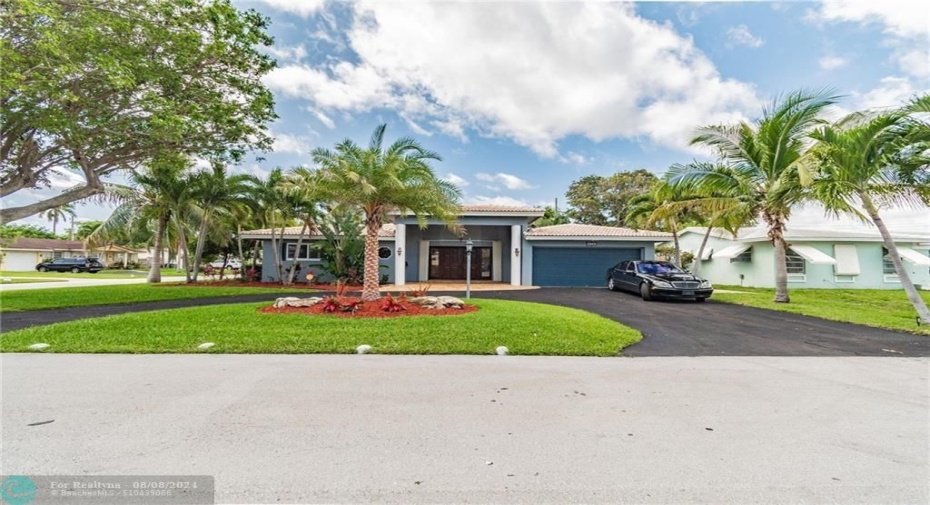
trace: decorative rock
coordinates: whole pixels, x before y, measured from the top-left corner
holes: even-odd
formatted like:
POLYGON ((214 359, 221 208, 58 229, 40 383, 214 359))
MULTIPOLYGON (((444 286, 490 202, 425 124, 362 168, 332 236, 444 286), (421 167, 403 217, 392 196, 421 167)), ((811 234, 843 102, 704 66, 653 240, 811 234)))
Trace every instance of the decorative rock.
POLYGON ((431 296, 424 296, 422 297, 415 297, 408 300, 411 303, 430 309, 460 308, 464 305, 463 301, 457 298, 449 296, 441 296, 437 297, 431 296))
POLYGON ((316 297, 307 298, 289 297, 280 297, 282 298, 277 298, 274 304, 274 308, 293 307, 307 307, 312 306, 322 301, 322 298, 316 297))
POLYGON ((504 346, 500 346, 496 348, 496 353, 499 355, 503 356, 508 354, 510 350, 506 347, 504 346))
POLYGON ((29 346, 28 349, 36 351, 41 351, 46 349, 50 347, 50 345, 46 343, 36 343, 29 346))
POLYGON ((372 346, 368 345, 361 345, 357 347, 357 353, 360 354, 365 354, 369 353, 372 349, 372 346))
POLYGON ((448 296, 442 296, 438 297, 438 303, 439 303, 446 307, 451 307, 460 308, 464 305, 464 301, 460 299, 454 297, 448 296))
POLYGON ((214 346, 216 344, 212 342, 207 342, 199 345, 197 348, 203 350, 208 349, 214 346))

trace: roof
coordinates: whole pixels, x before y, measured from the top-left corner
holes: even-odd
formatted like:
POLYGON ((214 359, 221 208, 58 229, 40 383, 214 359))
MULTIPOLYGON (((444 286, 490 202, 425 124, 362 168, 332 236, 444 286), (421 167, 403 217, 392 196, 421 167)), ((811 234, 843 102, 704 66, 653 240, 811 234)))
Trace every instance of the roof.
POLYGON ((84 245, 82 241, 77 241, 54 239, 16 237, 7 245, 2 247, 6 249, 31 250, 85 250, 84 245))
MULTIPOLYGON (((249 239, 271 238, 272 232, 271 228, 243 231, 242 238, 249 239)), ((392 240, 395 235, 395 226, 392 222, 384 224, 379 232, 379 237, 392 240)), ((303 230, 302 226, 284 227, 284 237, 293 238, 299 237, 303 230)), ((321 238, 322 236, 318 229, 312 229, 304 236, 307 238, 321 238)), ((278 235, 280 232, 280 228, 273 231, 278 235)))
MULTIPOLYGON (((503 205, 461 205, 459 216, 516 216, 539 217, 543 216, 545 211, 542 207, 537 207, 505 206, 503 205)), ((401 215, 401 212, 391 212, 392 215, 401 215)))
MULTIPOLYGON (((865 230, 848 230, 801 228, 793 228, 789 225, 785 230, 785 240, 790 241, 819 242, 879 242, 883 240, 877 229, 865 230)), ((745 242, 762 242, 770 240, 765 227, 758 226, 739 230, 735 238, 730 233, 715 227, 712 231, 710 236, 745 242)), ((904 234, 892 232, 892 236, 895 241, 910 242, 923 242, 930 238, 930 235, 924 235, 904 234)), ((707 227, 690 227, 683 230, 678 234, 691 233, 705 234, 707 227)))
POLYGON ((526 235, 527 239, 540 239, 547 238, 565 240, 575 239, 596 238, 609 240, 654 239, 658 241, 664 241, 673 237, 671 233, 647 230, 635 230, 630 228, 579 224, 572 223, 534 228, 527 231, 526 235))

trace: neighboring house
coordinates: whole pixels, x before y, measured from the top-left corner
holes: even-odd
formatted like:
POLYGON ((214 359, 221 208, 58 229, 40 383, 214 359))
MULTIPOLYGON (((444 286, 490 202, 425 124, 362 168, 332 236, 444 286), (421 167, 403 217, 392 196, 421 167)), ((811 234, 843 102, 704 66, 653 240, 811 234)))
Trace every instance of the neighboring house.
MULTIPOLYGON (((476 281, 493 281, 519 285, 558 286, 603 286, 608 268, 626 259, 653 259, 655 243, 668 241, 671 235, 666 233, 600 226, 569 224, 530 229, 529 224, 543 215, 543 209, 499 206, 476 205, 463 207, 457 222, 465 228, 466 237, 458 237, 437 220, 428 219, 426 227, 421 229, 415 216, 395 216, 394 222, 383 227, 380 234, 381 271, 389 282, 397 285, 435 281, 463 281, 466 276, 466 239, 473 243, 471 278, 476 281)), ((319 263, 318 254, 308 245, 322 237, 316 234, 306 238, 299 254, 295 254, 300 227, 286 228, 281 249, 282 259, 287 267, 297 257, 303 273, 319 263)), ((276 281, 270 229, 243 231, 243 238, 263 240, 263 280, 276 281)))
POLYGON ((0 239, 0 255, 3 259, 0 263, 0 270, 13 271, 30 271, 35 270, 37 264, 43 261, 61 258, 92 257, 97 258, 107 265, 138 261, 138 251, 118 246, 109 246, 97 248, 86 248, 84 242, 67 240, 18 237, 9 239, 0 239))
MULTIPOLYGON (((784 234, 788 244, 787 259, 789 288, 835 288, 900 289, 900 283, 885 249, 878 231, 848 231, 793 228, 789 226, 784 234)), ((696 256, 707 228, 692 227, 679 232, 682 251, 691 251, 695 256, 695 262, 700 261, 700 275, 717 284, 757 287, 775 287, 774 247, 763 228, 744 229, 735 237, 723 230, 713 229, 701 259, 696 256)), ((892 234, 911 281, 925 288, 930 287, 930 261, 928 236, 892 234)))

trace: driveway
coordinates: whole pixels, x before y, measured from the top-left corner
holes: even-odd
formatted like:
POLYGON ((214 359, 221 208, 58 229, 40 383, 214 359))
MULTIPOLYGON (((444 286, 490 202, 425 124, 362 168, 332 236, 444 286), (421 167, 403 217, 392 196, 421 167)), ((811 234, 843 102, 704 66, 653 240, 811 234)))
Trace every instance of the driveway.
POLYGON ((635 359, 505 356, 251 355, 73 355, 3 354, 2 462, 6 474, 125 475, 210 475, 216 479, 216 503, 928 503, 928 359, 727 357, 635 359))

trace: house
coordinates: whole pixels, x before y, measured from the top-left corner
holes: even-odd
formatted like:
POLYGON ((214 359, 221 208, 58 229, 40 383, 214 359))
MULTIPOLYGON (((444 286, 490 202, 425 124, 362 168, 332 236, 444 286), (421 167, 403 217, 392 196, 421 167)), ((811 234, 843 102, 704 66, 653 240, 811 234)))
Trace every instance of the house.
MULTIPOLYGON (((900 289, 900 282, 877 230, 851 231, 789 227, 785 230, 785 238, 788 244, 787 259, 789 288, 833 288, 900 289)), ((720 229, 713 229, 701 257, 693 260, 700 263, 699 274, 716 284, 756 287, 775 287, 774 248, 763 227, 741 230, 736 237, 720 229)), ((930 237, 904 234, 893 234, 893 238, 910 279, 917 285, 930 288, 930 237)), ((692 227, 679 232, 681 251, 689 251, 696 256, 708 228, 692 227)))
MULTIPOLYGON (((379 234, 381 271, 389 283, 397 285, 435 281, 464 281, 466 276, 466 240, 470 240, 473 248, 471 278, 476 281, 502 282, 517 286, 603 286, 608 268, 623 260, 654 258, 655 243, 668 241, 671 235, 666 233, 599 226, 571 224, 531 228, 531 223, 543 215, 543 209, 505 206, 475 205, 462 207, 457 221, 464 229, 465 236, 457 236, 438 220, 427 218, 425 228, 421 228, 415 216, 394 215, 393 223, 384 225, 379 234)), ((280 253, 286 266, 296 259, 304 272, 319 264, 318 254, 308 244, 323 238, 317 233, 305 238, 304 244, 298 253, 296 246, 301 227, 286 228, 280 253)), ((243 231, 242 238, 263 240, 263 258, 274 258, 271 242, 271 229, 243 231)), ((277 274, 271 260, 266 259, 263 263, 262 280, 275 281, 277 274)))
POLYGON ((67 240, 17 237, 9 239, 0 239, 0 270, 11 271, 30 271, 35 270, 37 264, 43 261, 60 258, 95 257, 105 264, 109 265, 126 264, 123 262, 136 262, 138 258, 138 251, 124 247, 112 245, 98 248, 87 248, 83 242, 67 240))

